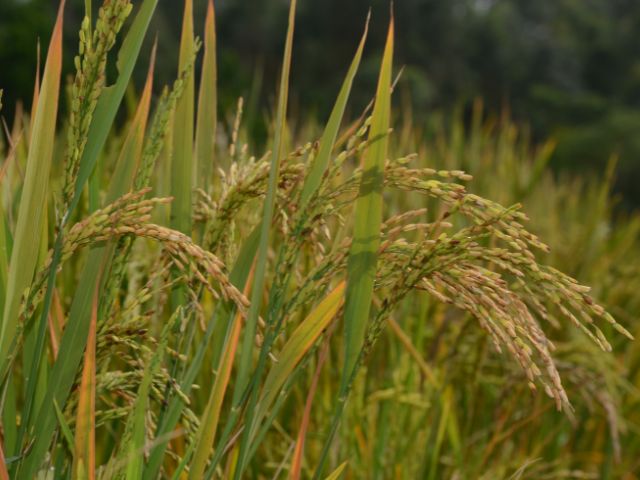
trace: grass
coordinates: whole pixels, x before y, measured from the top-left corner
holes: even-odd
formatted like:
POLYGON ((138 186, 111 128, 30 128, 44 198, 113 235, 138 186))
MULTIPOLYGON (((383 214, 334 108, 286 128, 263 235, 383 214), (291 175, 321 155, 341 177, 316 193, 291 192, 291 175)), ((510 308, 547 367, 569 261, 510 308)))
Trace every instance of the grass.
POLYGON ((186 0, 176 82, 153 98, 154 51, 149 54, 148 76, 130 119, 115 121, 138 58, 157 1, 110 0, 82 22, 75 77, 67 93, 70 110, 54 124, 60 91, 62 15, 57 19, 31 117, 19 110, 2 146, 2 215, 0 240, 2 427, 0 478, 493 478, 635 478, 640 470, 637 414, 640 355, 632 338, 638 335, 638 218, 615 219, 609 187, 614 169, 602 180, 555 178, 546 167, 554 144, 535 145, 504 116, 495 118, 476 104, 470 123, 457 116, 425 125, 413 125, 409 110, 398 116, 392 109, 393 19, 390 23, 372 108, 348 123, 348 100, 365 46, 369 19, 326 124, 300 126, 286 114, 297 2, 291 1, 281 76, 268 150, 257 152, 242 123, 243 102, 229 122, 217 115, 215 10, 211 1, 204 22, 204 45, 195 36, 191 0, 186 0), (104 71, 114 45, 119 45, 117 79, 107 85, 104 71), (199 85, 193 75, 201 63, 199 85))

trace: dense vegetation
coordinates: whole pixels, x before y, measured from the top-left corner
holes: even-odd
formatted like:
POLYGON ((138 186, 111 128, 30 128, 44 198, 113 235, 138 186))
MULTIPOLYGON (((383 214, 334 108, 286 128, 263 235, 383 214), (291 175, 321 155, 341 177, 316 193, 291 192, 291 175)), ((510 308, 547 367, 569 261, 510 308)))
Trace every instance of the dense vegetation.
MULTIPOLYGON (((297 4, 291 1, 274 112, 265 122, 268 141, 255 141, 246 125, 242 98, 230 114, 219 119, 214 3, 208 2, 201 41, 194 36, 193 1, 185 0, 176 80, 160 88, 154 75, 157 48, 143 43, 158 1, 105 0, 95 16, 89 0, 80 31, 74 76, 63 89, 63 31, 63 1, 34 90, 31 116, 18 108, 1 148, 0 295, 0 368, 2 415, 0 478, 472 478, 635 478, 640 470, 638 333, 638 217, 615 217, 610 192, 617 163, 612 158, 605 177, 554 177, 548 167, 556 143, 535 141, 506 115, 494 117, 476 100, 469 115, 415 123, 410 110, 394 109, 394 19, 390 19, 373 89, 364 93, 355 81, 363 67, 369 20, 347 63, 331 109, 316 121, 289 114, 289 87, 297 4), (373 98, 360 115, 345 115, 355 93, 373 98), (138 63, 148 71, 142 88, 132 87, 132 72, 138 63)), ((376 11, 372 26, 384 24, 376 11)))

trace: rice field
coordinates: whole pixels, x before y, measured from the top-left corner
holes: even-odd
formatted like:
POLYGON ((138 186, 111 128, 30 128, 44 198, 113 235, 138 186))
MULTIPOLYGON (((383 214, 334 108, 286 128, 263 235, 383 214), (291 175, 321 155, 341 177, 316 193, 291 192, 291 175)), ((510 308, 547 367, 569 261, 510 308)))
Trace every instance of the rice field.
POLYGON ((1 417, 0 479, 272 479, 312 479, 636 479, 640 474, 640 351, 637 347, 640 276, 639 216, 618 212, 611 187, 615 174, 615 156, 599 178, 552 174, 548 164, 555 143, 532 141, 527 129, 475 102, 470 122, 455 114, 419 124, 393 100, 401 70, 394 62, 394 20, 386 11, 362 20, 362 33, 328 118, 306 123, 291 116, 288 107, 289 77, 294 58, 296 0, 291 0, 279 84, 273 86, 275 103, 265 120, 269 138, 265 149, 250 136, 241 97, 234 112, 218 111, 215 8, 209 0, 206 18, 194 19, 192 0, 185 0, 176 79, 171 85, 154 84, 155 48, 146 52, 143 43, 158 0, 103 0, 94 19, 90 0, 81 25, 65 25, 63 0, 51 38, 42 44, 42 70, 34 73, 33 111, 17 110, 0 139, 0 341, 1 417), (348 102, 361 63, 370 22, 389 22, 372 101, 363 112, 353 111, 348 102), (66 84, 62 68, 62 32, 79 30, 75 70, 66 84), (147 69, 146 83, 136 92, 131 79, 134 69, 147 69), (118 74, 107 82, 109 62, 114 62, 118 74))

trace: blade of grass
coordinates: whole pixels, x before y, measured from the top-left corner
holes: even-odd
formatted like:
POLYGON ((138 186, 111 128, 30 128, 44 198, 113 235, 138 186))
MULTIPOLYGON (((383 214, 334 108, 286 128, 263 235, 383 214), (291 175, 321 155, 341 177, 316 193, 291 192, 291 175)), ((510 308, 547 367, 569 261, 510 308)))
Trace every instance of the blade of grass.
POLYGON ((295 16, 296 0, 291 0, 289 14, 289 25, 286 40, 283 67, 281 76, 275 133, 272 151, 267 193, 264 203, 255 275, 255 283, 251 298, 251 306, 247 318, 247 326, 243 340, 242 349, 238 373, 238 392, 242 392, 246 387, 249 373, 258 317, 262 299, 265 282, 267 255, 269 244, 271 225, 276 197, 277 183, 279 175, 280 163, 283 153, 283 138, 285 131, 286 115, 288 98, 289 76, 295 16))
POLYGON ((314 475, 314 480, 320 478, 328 451, 345 406, 351 382, 355 374, 359 356, 363 345, 373 297, 373 290, 377 261, 377 252, 380 241, 380 229, 382 221, 382 198, 384 161, 386 161, 388 145, 388 132, 390 121, 394 22, 391 16, 378 82, 369 138, 373 143, 363 155, 363 173, 358 196, 355 204, 353 240, 347 264, 347 283, 344 318, 345 326, 345 357, 336 408, 328 436, 326 441, 314 475))
POLYGON ((217 121, 217 84, 215 14, 213 0, 209 0, 206 14, 204 38, 204 55, 199 89, 195 148, 196 152, 195 157, 196 167, 194 171, 196 179, 193 183, 206 190, 211 176, 213 164, 217 121))
POLYGON ((358 69, 367 36, 370 16, 369 14, 366 21, 365 28, 355 55, 349 68, 320 141, 318 152, 313 163, 310 167, 300 197, 300 210, 304 208, 313 194, 318 188, 326 171, 336 140, 350 93, 353 81, 358 69))
POLYGON ((74 454, 73 459, 72 472, 73 478, 95 479, 96 462, 95 455, 95 408, 96 386, 96 336, 98 309, 98 298, 99 290, 97 284, 95 290, 92 309, 87 343, 84 358, 84 364, 79 391, 76 421, 74 454))
MULTIPOLYGON (((0 366, 5 364, 15 339, 20 302, 24 291, 31 283, 37 263, 45 217, 49 177, 52 159, 59 94, 62 59, 62 40, 64 0, 59 5, 58 13, 48 50, 41 90, 35 112, 35 119, 29 147, 25 177, 20 202, 7 282, 7 288, 0 334, 0 366)), ((38 374, 44 340, 36 337, 36 331, 33 330, 36 347, 36 354, 27 370, 26 392, 21 417, 21 426, 18 430, 14 447, 14 454, 19 451, 36 397, 36 385, 41 378, 38 374)), ((37 332, 39 337, 43 337, 42 332, 37 332)), ((12 395, 7 400, 12 401, 12 395)))
MULTIPOLYGON (((358 69, 367 35, 370 16, 368 16, 365 24, 365 28, 359 45, 347 73, 320 141, 318 154, 310 167, 310 171, 305 178, 301 198, 301 211, 318 189, 328 166, 330 158, 342 120, 353 81, 358 69)), ((254 372, 254 378, 259 379, 262 374, 267 354, 270 350, 273 339, 278 335, 279 326, 276 322, 262 345, 258 365, 254 372)), ((277 294, 274 288, 269 298, 269 322, 274 317, 278 316, 283 296, 277 294)), ((289 286, 289 276, 282 283, 281 291, 286 291, 289 286)), ((258 401, 256 396, 251 402, 258 401)))
MULTIPOLYGON (((10 253, 9 242, 10 229, 8 228, 7 221, 9 217, 10 210, 7 206, 3 205, 0 209, 0 311, 4 311, 8 273, 9 257, 10 253)), ((15 142, 10 148, 0 169, 0 188, 5 182, 6 173, 14 157, 15 142)), ((38 56, 35 91, 39 90, 39 81, 40 47, 38 41, 38 56)), ((2 90, 0 90, 0 112, 2 108, 2 90)), ((37 98, 34 98, 32 105, 37 105, 37 98)), ((33 122, 34 115, 31 115, 31 122, 33 122)), ((10 137, 8 142, 11 143, 10 137)))
MULTIPOLYGON (((37 52, 36 57, 37 61, 35 81, 34 84, 34 90, 32 100, 32 105, 35 110, 38 103, 39 96, 40 92, 40 71, 41 53, 41 49, 40 42, 38 39, 37 46, 37 52)), ((34 125, 35 116, 33 111, 30 120, 30 133, 32 133, 34 125)))
MULTIPOLYGON (((7 231, 6 219, 7 217, 4 209, 0 207, 0 310, 4 310, 4 306, 6 295, 6 289, 8 277, 9 254, 8 241, 7 235, 11 233, 7 231)), ((2 172, 5 170, 0 171, 0 182, 2 182, 2 172)))
POLYGON ((70 452, 74 452, 74 448, 75 442, 72 431, 69 426, 64 417, 64 415, 56 401, 54 401, 53 404, 54 408, 62 434, 65 439, 68 448, 70 452))
MULTIPOLYGON (((174 115, 173 142, 173 155, 171 161, 171 193, 174 198, 171 206, 170 227, 191 236, 191 217, 193 165, 194 75, 189 75, 183 94, 176 104, 174 115)), ((179 59, 179 71, 183 70, 192 59, 195 46, 193 30, 193 23, 192 0, 185 0, 179 59)))
MULTIPOLYGON (((351 87, 359 65, 367 35, 369 19, 368 15, 360 43, 342 85, 331 114, 319 143, 318 153, 310 166, 309 172, 305 177, 301 197, 301 211, 310 199, 318 189, 329 164, 331 153, 334 148, 337 134, 341 124, 351 87)), ((276 289, 272 289, 269 299, 268 319, 270 323, 273 317, 277 317, 282 304, 283 296, 277 294, 276 289)), ((271 348, 271 342, 268 337, 262 347, 260 360, 266 357, 265 353, 271 348)), ((286 291, 289 287, 290 276, 287 276, 280 284, 278 290, 286 291)), ((272 330, 272 337, 278 335, 279 326, 277 321, 272 330)), ((261 373, 261 362, 255 372, 261 373)), ((276 270, 280 264, 281 257, 276 264, 276 270)))
MULTIPOLYGON (((170 171, 170 190, 173 201, 170 206, 169 224, 172 228, 190 236, 192 235, 192 217, 193 163, 194 103, 194 73, 192 72, 185 80, 184 90, 177 102, 173 114, 173 138, 170 171)), ((178 71, 183 71, 189 63, 193 62, 193 55, 196 47, 193 30, 193 15, 192 0, 185 0, 180 47, 178 71)), ((179 285, 171 291, 171 305, 174 310, 186 302, 186 291, 184 286, 179 285)), ((193 329, 187 329, 179 338, 177 344, 186 349, 190 348, 190 342, 193 329)), ((177 375, 178 362, 174 362, 173 367, 169 370, 173 376, 177 375)))
MULTIPOLYGON (((266 277, 267 257, 269 246, 271 226, 275 205, 279 176, 280 164, 283 154, 283 150, 288 99, 289 78, 295 22, 296 0, 291 0, 288 20, 288 24, 280 83, 275 129, 267 191, 264 203, 259 244, 257 256, 254 287, 251 298, 251 303, 247 317, 237 375, 237 382, 233 397, 234 406, 238 405, 246 389, 249 385, 249 374, 252 362, 254 341, 256 333, 258 317, 260 312, 266 277)), ((244 458, 247 452, 247 442, 250 429, 245 429, 240 446, 238 465, 234 474, 234 478, 238 479, 243 472, 244 458)))
POLYGON ((149 116, 153 85, 153 77, 157 47, 157 38, 152 48, 146 81, 133 119, 119 155, 106 198, 112 199, 117 198, 122 190, 122 185, 129 185, 140 165, 144 143, 144 138, 149 116))
POLYGON ((364 341, 364 337, 372 302, 377 258, 377 252, 380 241, 380 229, 382 221, 382 196, 384 163, 387 157, 388 143, 388 132, 390 121, 390 106, 393 45, 393 19, 391 19, 381 67, 369 138, 375 140, 365 153, 363 159, 363 173, 358 197, 355 204, 353 240, 349 255, 347 270, 347 287, 345 305, 345 361, 340 390, 342 395, 347 391, 348 383, 364 341))
POLYGON ((51 38, 43 77, 42 90, 36 107, 34 124, 27 161, 27 167, 14 236, 14 247, 10 259, 7 283, 7 290, 0 332, 0 364, 4 363, 17 328, 18 311, 23 293, 30 284, 35 271, 45 208, 55 133, 62 61, 62 37, 64 0, 59 5, 57 20, 51 38))
MULTIPOLYGON (((369 18, 367 18, 365 29, 360 43, 342 86, 327 125, 320 140, 319 153, 311 166, 311 172, 305 178, 302 194, 302 202, 305 206, 319 187, 323 176, 327 168, 344 112, 353 80, 358 68, 366 37, 369 18)), ((283 295, 279 293, 287 290, 291 276, 287 276, 276 286, 272 287, 269 297, 267 323, 269 327, 259 355, 258 362, 252 377, 252 383, 256 385, 260 382, 267 358, 274 340, 278 334, 282 324, 276 319, 281 318, 280 311, 283 295)), ((248 405, 246 422, 251 425, 254 420, 254 412, 258 400, 257 389, 250 396, 248 405)), ((250 431, 246 431, 243 435, 240 451, 243 462, 249 461, 246 457, 247 453, 246 444, 249 438, 250 431)), ((282 257, 280 255, 275 268, 277 269, 282 257)), ((254 451, 253 447, 249 451, 254 451)), ((265 425, 263 429, 269 426, 265 425)))
POLYGON ((278 355, 278 361, 269 372, 266 377, 255 417, 254 428, 258 425, 279 393, 286 380, 306 353, 315 343, 321 334, 328 326, 344 303, 345 282, 342 281, 313 309, 294 331, 278 355))
POLYGON ((337 480, 341 475, 345 469, 347 465, 347 462, 345 461, 329 475, 326 478, 326 480, 337 480))

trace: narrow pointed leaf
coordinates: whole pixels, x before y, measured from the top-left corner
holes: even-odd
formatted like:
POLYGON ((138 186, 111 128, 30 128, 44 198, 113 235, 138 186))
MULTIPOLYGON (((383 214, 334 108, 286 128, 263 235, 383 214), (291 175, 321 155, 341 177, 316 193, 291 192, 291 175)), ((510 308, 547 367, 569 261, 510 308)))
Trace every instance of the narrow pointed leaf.
POLYGON ((62 59, 62 35, 64 0, 60 4, 57 20, 51 38, 44 71, 41 91, 35 111, 34 125, 27 160, 27 166, 14 236, 14 246, 10 260, 7 283, 7 291, 0 330, 0 364, 3 364, 16 331, 18 311, 22 295, 31 282, 36 267, 44 214, 46 207, 48 187, 56 125, 55 119, 57 115, 62 59))
POLYGON ((384 163, 387 157, 388 139, 387 135, 390 122, 390 107, 393 41, 393 19, 390 24, 379 77, 369 137, 374 142, 365 153, 362 162, 363 172, 359 193, 355 206, 353 240, 349 255, 347 270, 347 286, 345 306, 345 360, 341 388, 342 392, 346 391, 353 370, 364 341, 364 337, 371 307, 377 260, 377 252, 380 241, 380 229, 382 221, 382 198, 384 163))
POLYGON ((87 343, 84 358, 84 364, 78 396, 78 405, 76 419, 74 456, 72 469, 74 478, 95 479, 95 408, 96 386, 96 338, 98 299, 98 289, 96 285, 94 297, 87 343))
POLYGON ((368 31, 369 18, 367 18, 364 32, 357 50, 348 71, 320 141, 318 152, 306 178, 304 186, 300 198, 301 208, 305 207, 310 198, 320 185, 323 176, 329 164, 330 157, 333 149, 342 120, 351 89, 353 81, 358 69, 361 59, 368 31))
POLYGON ((364 154, 362 164, 362 178, 357 199, 355 204, 353 238, 347 264, 347 285, 344 311, 345 337, 345 358, 336 406, 330 428, 313 476, 314 480, 320 479, 332 440, 337 430, 346 402, 352 380, 356 372, 357 362, 363 346, 373 298, 373 290, 377 265, 377 253, 380 241, 380 229, 382 222, 382 193, 384 177, 384 165, 387 155, 391 102, 391 85, 394 23, 391 18, 380 70, 369 135, 369 139, 372 143, 364 154))
POLYGON ((151 55, 147 77, 138 105, 135 115, 129 129, 116 164, 107 198, 113 199, 118 197, 123 185, 130 185, 135 173, 138 169, 142 154, 144 143, 144 137, 148 120, 153 86, 153 76, 157 46, 157 41, 153 47, 151 55))
MULTIPOLYGON (((289 78, 291 63, 295 22, 296 0, 291 0, 290 4, 287 33, 284 52, 274 136, 269 176, 266 196, 264 201, 259 245, 256 263, 255 278, 242 346, 237 376, 237 381, 233 397, 234 406, 238 405, 246 388, 249 384, 249 375, 251 368, 255 335, 262 302, 263 292, 266 282, 268 252, 269 248, 271 225, 273 219, 279 178, 280 165, 284 152, 284 140, 288 99, 289 78)), ((242 477, 248 452, 249 429, 244 430, 240 444, 238 462, 233 478, 237 480, 242 477)), ((252 426, 254 413, 250 405, 248 409, 247 424, 252 426)), ((254 405, 257 399, 257 389, 249 390, 251 401, 254 405)), ((264 348, 261 353, 261 362, 264 361, 264 348)), ((255 382, 251 382, 251 388, 255 388, 255 382)), ((257 370, 261 372, 261 364, 257 370)))
POLYGON ((247 317, 234 396, 234 403, 237 403, 248 382, 258 318, 260 311, 266 277, 267 257, 269 245, 271 226, 275 204, 281 159, 283 155, 283 139, 285 132, 286 115, 288 99, 289 77, 295 20, 296 0, 290 0, 289 21, 285 47, 278 102, 274 139, 272 148, 271 163, 268 181, 268 187, 263 209, 260 237, 257 256, 254 287, 252 292, 250 308, 247 317))
MULTIPOLYGON (((170 208, 169 224, 172 228, 190 236, 192 235, 192 217, 193 163, 194 103, 194 75, 193 71, 185 80, 184 92, 177 102, 173 114, 173 136, 170 169, 170 191, 173 198, 170 208)), ((192 0, 185 0, 179 58, 179 71, 183 71, 188 64, 192 61, 195 45, 193 30, 193 15, 192 0)), ((172 291, 171 304, 173 309, 185 303, 186 295, 184 287, 179 286, 172 291)))
POLYGON ((197 119, 195 143, 195 159, 196 167, 194 171, 197 181, 193 183, 206 190, 211 179, 213 163, 217 120, 217 84, 215 14, 213 0, 209 0, 205 22, 204 43, 204 53, 199 90, 197 119))
POLYGON ((67 443, 67 447, 69 448, 69 451, 73 452, 75 443, 74 437, 72 432, 69 426, 64 417, 64 415, 56 401, 54 401, 53 405, 58 421, 62 435, 67 443))
POLYGON ((339 284, 317 305, 294 331, 278 355, 278 359, 266 377, 258 408, 258 413, 255 418, 257 425, 263 419, 272 403, 280 392, 282 387, 304 355, 311 349, 324 330, 331 322, 344 303, 345 281, 339 284))
MULTIPOLYGON (((34 89, 32 101, 32 105, 35 110, 38 103, 40 92, 40 71, 41 53, 40 42, 38 39, 37 46, 37 54, 36 56, 37 60, 36 75, 34 85, 34 89)), ((30 120, 30 131, 32 134, 34 127, 35 116, 33 111, 30 120)))
POLYGON ((347 462, 345 461, 328 476, 327 475, 326 480, 337 480, 341 475, 345 469, 347 465, 347 462))
MULTIPOLYGON (((193 74, 187 78, 183 94, 176 104, 174 115, 173 140, 173 153, 171 163, 171 193, 174 198, 171 207, 170 223, 171 227, 191 236, 191 221, 193 162, 194 78, 193 74)), ((195 47, 193 29, 193 23, 192 0, 185 0, 179 61, 179 71, 183 70, 192 60, 195 47)))

